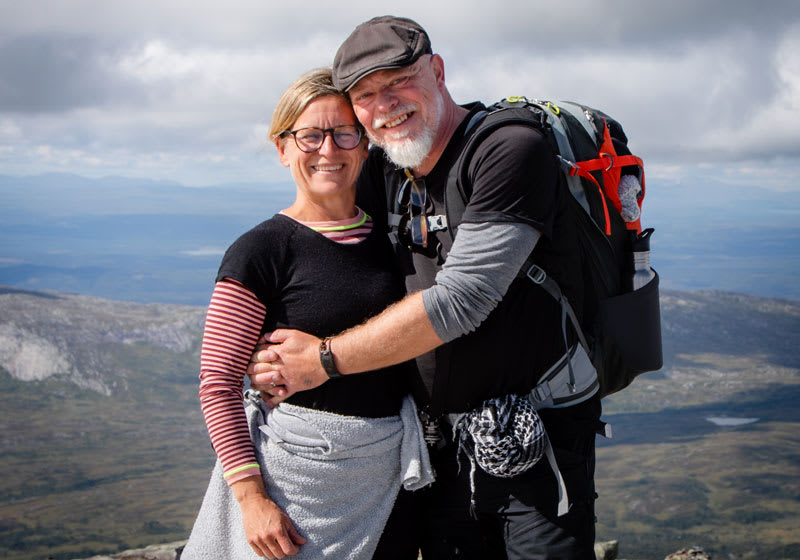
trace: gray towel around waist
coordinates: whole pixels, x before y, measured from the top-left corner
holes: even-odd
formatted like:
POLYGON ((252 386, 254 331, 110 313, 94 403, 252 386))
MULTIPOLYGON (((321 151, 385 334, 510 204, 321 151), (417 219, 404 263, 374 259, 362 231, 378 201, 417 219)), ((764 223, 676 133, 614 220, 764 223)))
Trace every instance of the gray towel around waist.
MULTIPOLYGON (((434 480, 414 402, 406 397, 399 416, 378 419, 344 416, 283 404, 269 411, 259 400, 250 400, 247 413, 250 430, 269 496, 289 515, 299 532, 309 540, 294 559, 334 558, 341 559, 367 559, 371 558, 401 485, 410 490, 421 488, 434 480)), ((186 560, 221 558, 244 559, 257 558, 247 543, 242 526, 240 509, 222 475, 221 466, 217 463, 197 520, 182 557, 186 560)))

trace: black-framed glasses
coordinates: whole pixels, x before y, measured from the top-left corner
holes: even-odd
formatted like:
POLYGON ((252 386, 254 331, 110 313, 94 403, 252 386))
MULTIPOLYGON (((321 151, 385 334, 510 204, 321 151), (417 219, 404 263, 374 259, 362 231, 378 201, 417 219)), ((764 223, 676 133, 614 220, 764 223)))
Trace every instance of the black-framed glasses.
POLYGON ((312 153, 318 151, 323 145, 326 135, 330 134, 336 146, 341 149, 346 150, 352 150, 358 146, 362 137, 362 132, 359 127, 352 125, 344 125, 331 128, 323 129, 315 127, 308 127, 295 130, 286 130, 279 136, 283 137, 288 134, 292 135, 297 146, 300 150, 306 153, 312 153))

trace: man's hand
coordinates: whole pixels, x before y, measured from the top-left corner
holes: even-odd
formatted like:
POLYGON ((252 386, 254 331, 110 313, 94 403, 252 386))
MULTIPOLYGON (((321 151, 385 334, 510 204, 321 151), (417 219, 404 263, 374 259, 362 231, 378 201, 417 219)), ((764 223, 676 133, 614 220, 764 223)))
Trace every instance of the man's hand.
POLYGON ((329 379, 321 364, 319 354, 320 339, 300 331, 285 329, 281 329, 263 335, 256 347, 247 370, 253 388, 273 396, 266 403, 273 405, 297 392, 314 388, 322 384, 329 379))
POLYGON ((300 535, 287 515, 269 498, 264 490, 260 477, 249 477, 233 484, 233 491, 242 511, 242 520, 248 542, 258 556, 270 558, 281 558, 298 554, 301 545, 305 543, 306 539, 300 535))
MULTIPOLYGON (((344 375, 378 370, 410 359, 432 350, 444 343, 434 329, 427 315, 422 297, 422 291, 411 294, 361 325, 347 330, 332 339, 331 348, 337 368, 344 375)), ((261 337, 260 341, 263 346, 257 346, 247 370, 252 387, 277 398, 266 400, 268 406, 273 406, 279 401, 298 391, 312 389, 329 380, 320 360, 319 349, 321 339, 296 330, 280 329, 261 337)))

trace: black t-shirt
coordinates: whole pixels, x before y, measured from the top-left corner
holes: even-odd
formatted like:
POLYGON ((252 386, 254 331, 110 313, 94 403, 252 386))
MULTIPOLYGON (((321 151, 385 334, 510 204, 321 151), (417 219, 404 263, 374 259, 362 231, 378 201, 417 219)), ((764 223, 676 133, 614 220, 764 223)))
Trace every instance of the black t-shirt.
MULTIPOLYGON (((402 298, 405 293, 402 278, 394 268, 390 246, 385 235, 374 229, 366 239, 357 244, 342 244, 331 240, 286 216, 278 214, 242 235, 226 252, 217 275, 217 281, 226 277, 235 279, 253 292, 267 310, 262 333, 281 328, 297 329, 321 337, 331 336, 360 323, 402 298)), ((409 382, 414 370, 413 363, 407 363, 364 374, 354 374, 331 380, 314 389, 293 394, 287 401, 292 404, 345 415, 372 417, 384 417, 398 414, 402 400, 409 390, 409 382)))
MULTIPOLYGON (((447 412, 465 411, 479 405, 484 399, 529 390, 539 378, 565 351, 561 326, 561 308, 549 294, 526 279, 516 279, 501 302, 475 331, 461 337, 418 359, 421 382, 415 386, 415 398, 424 405, 433 391, 440 406, 447 412)), ((566 218, 568 193, 559 179, 559 170, 552 150, 540 131, 523 125, 510 125, 494 131, 480 144, 466 165, 467 187, 470 192, 462 222, 509 222, 530 224, 542 234, 533 253, 534 261, 556 280, 579 314, 581 307, 581 269, 574 223, 566 218)), ((404 179, 403 173, 392 168, 380 149, 372 149, 359 184, 359 204, 378 217, 404 179)), ((431 173, 424 178, 429 200, 428 214, 445 214, 445 188, 450 173, 465 145, 465 129, 472 115, 484 107, 477 104, 457 130, 431 173)), ((419 252, 414 247, 413 260, 415 272, 405 279, 409 292, 432 286, 452 243, 449 232, 428 235, 441 244, 438 252, 419 252)))

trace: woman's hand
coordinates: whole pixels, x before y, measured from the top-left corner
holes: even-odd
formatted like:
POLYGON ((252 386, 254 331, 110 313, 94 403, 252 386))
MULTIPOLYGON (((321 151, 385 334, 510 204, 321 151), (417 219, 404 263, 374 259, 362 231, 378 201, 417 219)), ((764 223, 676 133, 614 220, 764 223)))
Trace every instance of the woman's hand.
POLYGON ((268 405, 273 406, 297 392, 315 388, 328 381, 328 377, 321 363, 319 349, 321 340, 315 336, 291 329, 279 329, 261 336, 254 351, 247 369, 247 374, 250 378, 251 387, 270 394, 274 398, 267 400, 268 405))
POLYGON ((232 486, 235 496, 241 508, 245 532, 248 542, 258 556, 269 558, 281 558, 298 554, 300 546, 307 541, 298 532, 289 518, 267 495, 260 476, 253 476, 236 482, 232 486))

